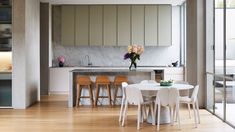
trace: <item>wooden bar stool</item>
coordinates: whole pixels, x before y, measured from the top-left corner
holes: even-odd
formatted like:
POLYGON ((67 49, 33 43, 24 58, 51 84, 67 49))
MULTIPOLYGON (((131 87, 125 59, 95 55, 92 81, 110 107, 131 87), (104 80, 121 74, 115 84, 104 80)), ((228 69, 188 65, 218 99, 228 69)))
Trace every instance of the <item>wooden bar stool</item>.
POLYGON ((98 76, 97 75, 95 84, 96 86, 96 91, 95 104, 93 105, 97 106, 98 97, 99 99, 100 97, 103 98, 108 98, 109 100, 110 107, 112 105, 111 102, 111 98, 110 85, 110 81, 108 77, 106 76, 98 76), (100 87, 98 86, 103 86, 107 88, 107 92, 108 96, 99 96, 100 87))
POLYGON ((128 78, 127 77, 122 75, 117 75, 119 76, 115 76, 114 83, 113 82, 114 86, 114 99, 113 103, 115 106, 116 100, 116 98, 122 98, 122 96, 117 96, 118 90, 118 89, 122 87, 122 82, 124 82, 128 83, 128 78))
POLYGON ((92 107, 93 105, 93 95, 92 88, 91 86, 92 82, 89 76, 77 76, 77 93, 76 106, 78 107, 80 102, 80 98, 90 98, 90 101, 92 107), (81 91, 83 87, 81 86, 85 86, 87 87, 89 92, 89 96, 81 96, 81 91))

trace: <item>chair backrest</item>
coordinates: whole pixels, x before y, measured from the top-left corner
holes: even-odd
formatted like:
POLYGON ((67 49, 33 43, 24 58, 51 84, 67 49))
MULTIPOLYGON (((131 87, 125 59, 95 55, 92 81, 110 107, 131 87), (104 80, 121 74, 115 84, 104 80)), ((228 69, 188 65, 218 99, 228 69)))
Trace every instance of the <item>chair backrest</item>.
POLYGON ((110 83, 110 81, 108 77, 109 76, 101 75, 99 76, 97 76, 96 79, 96 83, 110 83))
POLYGON ((150 84, 154 83, 158 83, 154 80, 143 80, 139 83, 142 84, 149 84, 150 82, 150 84))
POLYGON ((128 85, 128 83, 126 82, 122 82, 122 95, 124 99, 126 96, 126 89, 128 85))
POLYGON ((91 80, 89 76, 77 76, 77 83, 80 85, 90 85, 91 84, 91 80))
POLYGON ((129 85, 127 86, 125 92, 126 90, 126 100, 129 104, 138 105, 142 103, 143 103, 143 97, 141 92, 140 89, 137 88, 129 85))
POLYGON ((156 102, 160 103, 162 106, 173 106, 177 104, 179 100, 179 93, 178 89, 174 88, 163 88, 159 90, 157 94, 156 102))
POLYGON ((148 80, 143 80, 139 83, 141 84, 145 84, 148 83, 148 80))
POLYGON ((114 83, 117 84, 121 84, 123 82, 128 82, 128 80, 127 76, 121 75, 117 75, 116 77, 115 75, 114 83))
MULTIPOLYGON (((189 97, 189 89, 185 90, 181 90, 179 91, 179 95, 182 97, 189 97)), ((176 81, 173 83, 178 84, 190 84, 188 82, 184 81, 176 81)))
POLYGON ((196 85, 194 89, 191 97, 191 101, 194 102, 197 100, 198 93, 199 89, 199 85, 196 85))

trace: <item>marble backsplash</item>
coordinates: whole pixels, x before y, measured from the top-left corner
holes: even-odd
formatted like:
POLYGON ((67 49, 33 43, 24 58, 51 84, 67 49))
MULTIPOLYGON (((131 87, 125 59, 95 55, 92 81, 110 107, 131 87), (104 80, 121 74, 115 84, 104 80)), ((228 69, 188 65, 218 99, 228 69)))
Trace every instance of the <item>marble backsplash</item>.
MULTIPOLYGON (((91 60, 93 66, 129 66, 130 63, 129 60, 124 60, 123 57, 124 55, 127 51, 127 47, 121 46, 123 47, 111 46, 107 47, 103 46, 78 46, 80 47, 72 46, 68 46, 54 45, 53 50, 53 66, 58 66, 57 57, 61 55, 65 56, 65 66, 87 66, 88 64, 88 57, 85 56, 89 54, 90 62, 91 60)), ((137 61, 137 65, 140 66, 164 66, 170 64, 175 61, 179 60, 179 55, 180 57, 179 50, 180 52, 179 47, 178 45, 172 45, 174 46, 166 47, 145 47, 145 49, 144 53, 140 56, 140 60, 137 61)))

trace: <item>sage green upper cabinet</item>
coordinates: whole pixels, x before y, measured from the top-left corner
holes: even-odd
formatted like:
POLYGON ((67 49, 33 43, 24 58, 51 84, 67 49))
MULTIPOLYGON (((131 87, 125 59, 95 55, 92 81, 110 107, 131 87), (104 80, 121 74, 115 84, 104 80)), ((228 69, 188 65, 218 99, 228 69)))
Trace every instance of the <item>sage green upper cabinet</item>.
POLYGON ((113 46, 114 46, 118 43, 116 42, 117 40, 117 20, 116 18, 117 10, 116 6, 110 5, 106 5, 108 6, 104 6, 104 45, 113 46))
POLYGON ((159 17, 158 22, 158 45, 161 46, 171 46, 172 44, 172 9, 171 5, 159 5, 158 8, 158 19, 159 17))
POLYGON ((120 5, 122 6, 118 6, 118 33, 117 37, 118 35, 118 45, 121 46, 126 46, 131 44, 130 31, 130 14, 131 16, 130 6, 128 5, 120 5))
POLYGON ((133 5, 132 8, 132 29, 131 27, 132 31, 131 33, 132 35, 132 44, 144 45, 144 24, 145 26, 144 21, 144 6, 142 5, 133 5))
POLYGON ((76 23, 75 24, 76 26, 75 31, 76 29, 75 34, 75 44, 78 45, 89 45, 89 7, 87 6, 76 6, 76 12, 75 19, 76 23))
POLYGON ((99 46, 103 44, 103 6, 90 6, 90 32, 89 30, 90 36, 90 45, 99 45, 99 46))
POLYGON ((157 46, 158 40, 158 6, 156 5, 146 5, 145 8, 145 45, 148 46, 157 46))
POLYGON ((61 13, 61 41, 62 45, 74 45, 75 43, 75 16, 74 18, 75 14, 75 6, 70 6, 64 5, 66 6, 62 6, 61 13))

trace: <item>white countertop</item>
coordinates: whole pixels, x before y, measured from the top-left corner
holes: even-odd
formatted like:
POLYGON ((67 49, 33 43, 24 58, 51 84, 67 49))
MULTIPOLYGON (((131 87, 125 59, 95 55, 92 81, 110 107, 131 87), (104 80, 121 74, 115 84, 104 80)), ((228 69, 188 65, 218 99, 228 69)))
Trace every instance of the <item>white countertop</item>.
MULTIPOLYGON (((49 67, 52 68, 57 68, 61 69, 65 68, 70 69, 82 69, 80 70, 84 69, 85 70, 90 69, 94 70, 92 69, 98 69, 96 70, 101 69, 118 69, 116 70, 120 69, 122 70, 129 69, 129 67, 125 66, 90 66, 92 67, 86 66, 81 66, 79 67, 49 67)), ((184 68, 182 67, 170 67, 164 66, 166 67, 162 66, 139 66, 138 65, 137 70, 139 69, 140 70, 154 70, 158 69, 161 70, 161 69, 163 70, 167 68, 184 68)))

